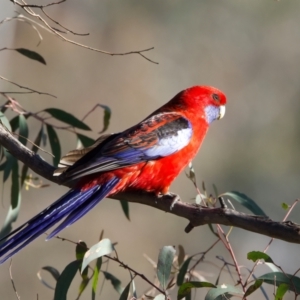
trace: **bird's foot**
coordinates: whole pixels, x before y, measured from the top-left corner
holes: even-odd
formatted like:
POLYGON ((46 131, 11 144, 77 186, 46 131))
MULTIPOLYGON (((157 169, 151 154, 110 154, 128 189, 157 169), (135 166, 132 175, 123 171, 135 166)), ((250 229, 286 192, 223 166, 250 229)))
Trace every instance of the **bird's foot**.
POLYGON ((159 198, 163 198, 165 196, 171 197, 172 198, 172 202, 170 208, 171 211, 175 205, 179 200, 180 202, 180 198, 179 195, 178 195, 174 193, 168 192, 166 193, 161 193, 157 195, 159 198))
POLYGON ((179 195, 178 195, 174 193, 169 192, 164 195, 167 195, 172 198, 173 198, 170 208, 170 210, 172 210, 177 202, 181 200, 180 199, 179 195))
POLYGON ((175 205, 179 200, 180 202, 180 197, 176 194, 172 194, 173 198, 172 205, 171 203, 170 210, 172 210, 175 205))

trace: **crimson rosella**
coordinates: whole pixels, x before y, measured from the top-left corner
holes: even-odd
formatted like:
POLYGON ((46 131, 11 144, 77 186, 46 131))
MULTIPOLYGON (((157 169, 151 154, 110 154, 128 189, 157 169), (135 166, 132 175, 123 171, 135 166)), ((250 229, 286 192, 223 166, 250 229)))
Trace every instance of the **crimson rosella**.
POLYGON ((74 181, 74 187, 55 202, 24 224, 13 231, 7 236, 3 238, 0 247, 0 263, 4 262, 15 254, 32 241, 58 222, 62 221, 47 237, 47 241, 83 216, 104 198, 121 192, 135 190, 152 192, 158 195, 168 193, 171 183, 195 156, 201 145, 209 126, 214 120, 222 118, 225 112, 226 96, 219 90, 209 86, 195 86, 182 91, 167 103, 136 125, 122 132, 100 137, 93 147, 82 150, 73 151, 63 158, 62 162, 66 167, 57 170, 56 176, 62 172, 67 181, 74 181))

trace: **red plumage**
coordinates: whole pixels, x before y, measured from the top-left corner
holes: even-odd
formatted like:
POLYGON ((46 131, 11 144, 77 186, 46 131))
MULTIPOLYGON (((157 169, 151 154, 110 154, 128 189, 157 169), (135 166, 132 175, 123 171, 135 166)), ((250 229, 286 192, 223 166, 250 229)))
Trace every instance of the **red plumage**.
MULTIPOLYGON (((175 112, 184 117, 190 121, 193 129, 193 135, 188 145, 182 149, 168 156, 156 160, 139 163, 132 166, 126 167, 101 174, 102 175, 94 174, 81 180, 77 186, 86 189, 96 184, 104 184, 110 177, 115 176, 122 179, 107 196, 126 190, 143 190, 148 192, 152 192, 166 194, 169 190, 171 183, 196 155, 204 139, 209 126, 205 114, 205 107, 212 105, 219 107, 226 105, 226 97, 221 91, 215 88, 207 86, 195 86, 178 93, 173 99, 151 114, 148 118, 159 113, 166 113, 175 112), (219 99, 215 100, 212 95, 217 95, 219 99)), ((149 127, 145 129, 151 131, 156 128, 163 125, 171 119, 166 117, 149 127)))
POLYGON ((47 239, 51 238, 66 227, 75 222, 83 216, 104 198, 122 191, 141 190, 158 194, 166 194, 172 182, 196 155, 202 143, 211 122, 222 117, 225 111, 226 97, 220 90, 207 86, 195 86, 181 92, 167 103, 136 125, 120 133, 100 137, 93 146, 86 149, 72 151, 62 158, 61 163, 65 166, 56 171, 55 175, 63 174, 66 181, 76 181, 75 187, 40 213, 2 239, 3 243, 0 246, 0 263, 4 262, 44 232, 61 221, 59 225, 49 234, 47 239))

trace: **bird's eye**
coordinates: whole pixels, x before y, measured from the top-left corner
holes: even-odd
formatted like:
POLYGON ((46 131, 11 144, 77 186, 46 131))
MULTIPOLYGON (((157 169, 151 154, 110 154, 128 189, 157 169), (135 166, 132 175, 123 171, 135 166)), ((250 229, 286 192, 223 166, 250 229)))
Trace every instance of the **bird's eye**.
POLYGON ((220 98, 218 94, 212 94, 213 101, 214 99, 216 102, 220 102, 220 98))

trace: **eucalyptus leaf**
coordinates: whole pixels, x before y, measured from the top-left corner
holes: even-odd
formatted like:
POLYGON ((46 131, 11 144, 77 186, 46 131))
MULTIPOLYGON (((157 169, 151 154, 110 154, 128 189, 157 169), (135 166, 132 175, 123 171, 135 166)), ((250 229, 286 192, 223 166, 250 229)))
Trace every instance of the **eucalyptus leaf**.
POLYGON ((95 267, 93 271, 92 288, 92 300, 95 300, 97 288, 99 276, 102 263, 102 257, 100 257, 96 260, 96 264, 95 267))
POLYGON ((29 132, 26 118, 22 115, 19 115, 19 141, 24 145, 26 145, 28 137, 28 132, 29 132))
POLYGON ((103 272, 103 273, 105 277, 105 279, 111 281, 111 283, 116 291, 120 294, 122 294, 122 293, 124 289, 121 285, 121 281, 113 275, 111 273, 104 271, 103 272))
POLYGON ((104 109, 103 125, 103 129, 99 132, 101 133, 105 132, 107 129, 108 128, 111 116, 111 110, 108 106, 100 104, 100 107, 104 109))
POLYGON ((57 119, 74 127, 85 130, 91 130, 85 123, 81 121, 77 118, 71 114, 63 110, 55 108, 50 108, 43 110, 48 113, 53 117, 57 119))
POLYGON ((127 219, 130 221, 129 208, 129 204, 128 202, 124 200, 120 200, 120 203, 123 211, 127 219))
POLYGON ((114 251, 114 247, 110 240, 108 239, 104 239, 94 245, 85 253, 82 264, 81 272, 83 272, 83 271, 90 262, 98 258, 109 254, 113 251, 114 251))
POLYGON ((180 286, 178 292, 177 296, 177 300, 179 300, 185 298, 186 296, 191 294, 191 290, 194 288, 213 288, 217 287, 213 284, 208 282, 193 281, 192 281, 184 283, 180 286))
POLYGON ((34 51, 28 49, 22 48, 15 48, 17 49, 12 49, 25 56, 27 56, 26 57, 39 62, 45 65, 46 65, 46 61, 45 60, 41 55, 34 51))
POLYGON ((171 272, 171 270, 174 258, 176 251, 174 247, 172 246, 164 246, 160 251, 158 258, 157 269, 157 273, 158 279, 163 290, 165 290, 168 284, 168 282, 171 272))
POLYGON ((184 281, 185 276, 187 272, 189 264, 193 257, 192 255, 191 257, 190 257, 184 261, 184 262, 181 267, 177 276, 177 282, 176 282, 178 286, 182 285, 184 281))
POLYGON ((67 293, 70 286, 77 272, 81 262, 77 260, 75 260, 67 265, 59 277, 57 281, 57 282, 54 295, 54 300, 67 300, 67 293))
POLYGON ((234 295, 241 296, 241 298, 244 294, 244 292, 240 289, 236 287, 231 285, 227 285, 223 284, 224 285, 219 285, 215 288, 211 288, 205 297, 205 300, 214 300, 218 299, 218 300, 230 298, 234 295))
POLYGON ((290 291, 293 291, 300 295, 300 278, 296 276, 294 276, 290 274, 286 274, 279 272, 270 272, 272 273, 267 273, 257 278, 263 280, 264 282, 265 283, 278 286, 282 284, 287 284, 290 291))
POLYGON ((222 196, 227 196, 231 198, 250 210, 253 213, 257 215, 266 216, 267 216, 261 208, 257 205, 255 201, 250 198, 246 195, 242 193, 235 191, 231 191, 233 192, 227 192, 221 195, 222 196))
POLYGON ((61 156, 61 148, 58 136, 55 131, 53 127, 49 125, 46 126, 47 130, 49 139, 51 150, 54 156, 53 159, 53 165, 57 167, 59 163, 61 156))

